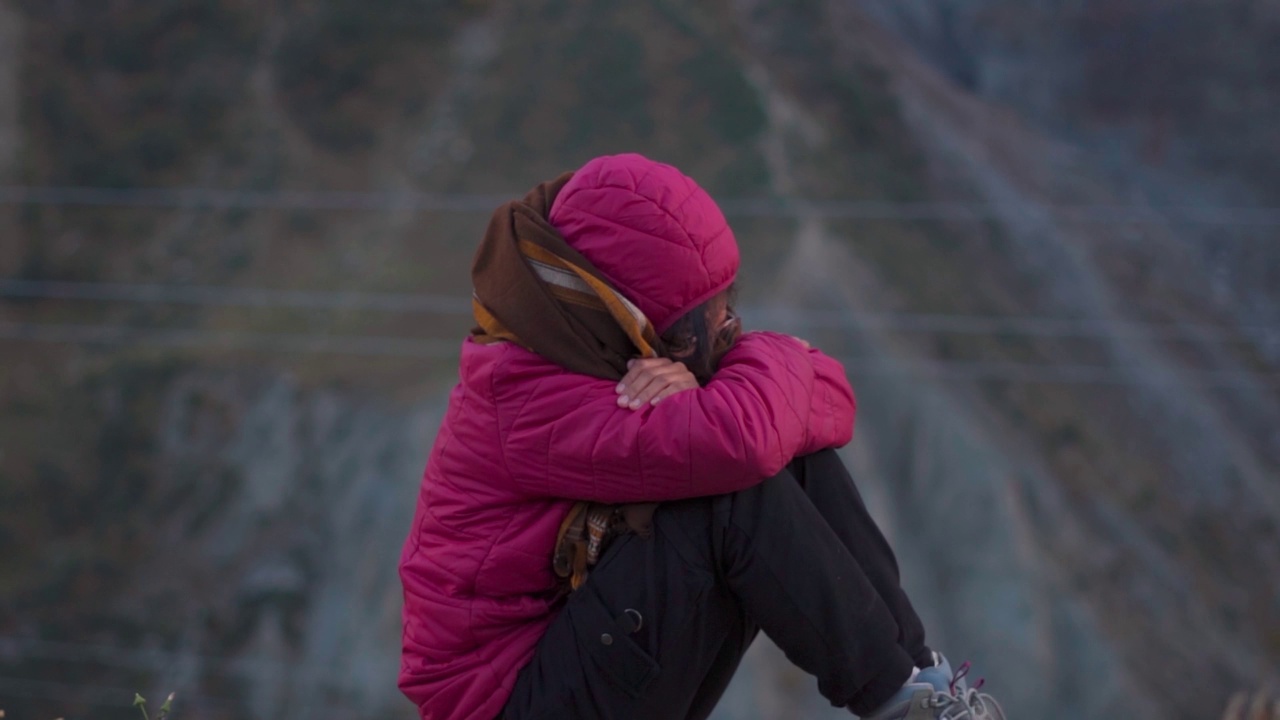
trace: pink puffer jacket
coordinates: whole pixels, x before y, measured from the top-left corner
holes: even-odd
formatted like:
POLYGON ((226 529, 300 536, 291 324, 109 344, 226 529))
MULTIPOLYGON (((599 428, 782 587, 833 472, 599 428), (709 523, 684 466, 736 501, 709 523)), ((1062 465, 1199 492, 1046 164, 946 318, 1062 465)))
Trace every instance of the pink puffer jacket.
MULTIPOLYGON (((531 659, 536 644, 557 611, 551 553, 560 521, 576 499, 606 502, 660 501, 727 493, 749 487, 780 471, 792 457, 846 444, 852 435, 854 398, 840 364, 786 335, 750 332, 727 354, 711 383, 635 412, 617 407, 614 382, 571 373, 513 344, 480 345, 467 340, 462 349, 459 378, 426 468, 414 521, 399 564, 404 588, 403 658, 399 685, 425 719, 494 718, 506 703, 519 670, 531 659)), ((549 220, 661 328, 731 283, 739 262, 735 241, 719 209, 701 189, 675 169, 632 154, 596 159, 578 172, 557 198, 549 220)))

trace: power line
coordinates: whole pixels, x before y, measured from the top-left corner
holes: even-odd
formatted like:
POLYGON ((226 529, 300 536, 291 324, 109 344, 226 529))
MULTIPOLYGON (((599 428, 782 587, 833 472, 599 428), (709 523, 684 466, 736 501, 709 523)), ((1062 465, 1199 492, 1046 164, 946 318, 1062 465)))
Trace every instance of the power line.
POLYGON ((294 190, 264 191, 185 187, 167 188, 125 188, 0 186, 0 204, 46 206, 72 206, 142 208, 297 210, 409 210, 455 212, 491 212, 501 204, 519 198, 518 194, 436 193, 377 191, 316 191, 294 190))
MULTIPOLYGON (((456 358, 460 351, 458 342, 381 336, 343 336, 259 333, 229 333, 194 330, 142 329, 130 326, 50 324, 0 324, 0 340, 97 345, 132 345, 180 348, 212 348, 257 351, 416 358, 456 358)), ((1176 380, 1142 374, 1138 369, 1112 366, 1025 363, 982 360, 879 360, 840 355, 851 374, 910 376, 968 380, 994 380, 1082 385, 1171 385, 1186 379, 1207 387, 1250 389, 1280 386, 1280 375, 1234 371, 1196 370, 1180 373, 1176 380)))
MULTIPOLYGON (((250 680, 265 669, 300 669, 300 662, 256 657, 236 658, 161 650, 143 650, 116 646, 50 641, 0 636, 0 650, 10 656, 79 663, 90 662, 108 666, 113 669, 130 668, 145 670, 169 669, 174 663, 193 660, 201 662, 200 676, 216 675, 243 680, 250 680)), ((101 706, 132 706, 134 690, 85 684, 76 684, 24 678, 0 677, 0 696, 55 700, 70 704, 81 704, 101 706)), ((176 707, 200 707, 228 710, 240 709, 234 699, 229 697, 201 695, 180 691, 175 700, 176 707)), ((349 685, 350 676, 334 670, 317 675, 313 668, 303 669, 307 677, 318 679, 334 687, 349 685)), ((338 717, 331 713, 320 717, 338 717)))
MULTIPOLYGON (((69 704, 81 704, 108 707, 133 707, 135 690, 86 684, 75 684, 52 681, 0 676, 0 694, 17 697, 60 701, 69 704)), ((183 705, 232 709, 237 707, 230 699, 183 694, 175 698, 175 704, 180 710, 183 705)))
POLYGON ((134 345, 175 348, 202 348, 267 352, 307 353, 361 356, 421 358, 457 358, 460 344, 454 341, 383 336, 337 336, 310 334, 233 332, 182 329, 147 329, 118 325, 22 324, 0 323, 0 340, 96 345, 134 345))
MULTIPOLYGON (((108 188, 37 186, 0 186, 0 204, 33 206, 204 209, 347 211, 401 210, 467 213, 488 213, 501 204, 520 197, 522 193, 498 194, 470 193, 433 193, 408 191, 242 190, 190 187, 159 188, 155 187, 108 188)), ((1280 227, 1280 207, 1249 207, 1033 204, 1029 203, 896 202, 885 201, 754 198, 725 198, 718 203, 727 216, 789 218, 810 214, 831 219, 931 221, 988 221, 1027 211, 1052 212, 1077 222, 1101 224, 1139 224, 1179 222, 1213 226, 1280 227)))
MULTIPOLYGON (((261 657, 240 658, 154 649, 143 650, 119 646, 0 637, 0 650, 11 656, 75 663, 94 663, 118 669, 166 670, 181 662, 198 662, 201 675, 218 675, 247 680, 268 669, 299 669, 298 661, 268 659, 261 657)), ((319 674, 308 668, 307 675, 338 685, 351 678, 337 669, 328 668, 319 674)))
POLYGON ((8 298, 200 305, 211 306, 332 310, 369 310, 401 313, 427 313, 445 315, 471 315, 470 299, 452 296, 400 293, 288 290, 252 287, 111 283, 8 279, 0 279, 0 297, 8 298))
MULTIPOLYGON (((369 310, 383 312, 470 316, 470 300, 457 296, 405 293, 285 290, 251 287, 111 283, 0 279, 0 298, 197 305, 202 306, 302 309, 309 310, 369 310)), ((1202 323, 1160 323, 1118 322, 1068 318, 932 314, 811 311, 802 312, 770 307, 745 307, 741 313, 752 320, 766 324, 781 323, 817 328, 858 326, 901 332, 980 335, 998 334, 1043 337, 1144 337, 1156 339, 1223 342, 1244 341, 1243 334, 1280 332, 1280 327, 1259 325, 1228 327, 1202 323)))
POLYGON ((839 356, 847 368, 872 374, 908 375, 941 379, 972 380, 996 380, 1029 383, 1118 386, 1177 386, 1185 379, 1204 387, 1231 389, 1255 389, 1260 386, 1280 388, 1280 375, 1227 370, 1191 370, 1167 379, 1143 374, 1138 367, 1022 363, 1007 361, 975 360, 869 360, 839 356))
POLYGON ((1011 215, 1029 211, 1054 213, 1074 222, 1103 225, 1164 224, 1175 222, 1203 225, 1237 227, 1272 227, 1280 225, 1280 208, 1239 208, 1200 206, 1082 205, 1019 203, 843 201, 806 200, 799 207, 775 200, 762 204, 747 200, 730 199, 720 204, 726 215, 749 217, 794 217, 807 213, 828 219, 981 222, 1005 219, 1011 215))
POLYGON ((0 648, 10 655, 31 658, 78 663, 97 663, 117 669, 127 668, 147 670, 163 670, 172 668, 175 663, 186 661, 199 661, 203 671, 209 672, 208 665, 213 665, 217 674, 250 675, 264 666, 280 666, 297 664, 277 661, 268 661, 258 658, 239 660, 189 653, 160 650, 144 650, 114 646, 25 639, 0 636, 0 648))
MULTIPOLYGON (((20 678, 0 677, 0 698, 8 697, 56 701, 66 705, 87 705, 101 707, 133 707, 135 690, 127 690, 80 683, 68 683, 20 678)), ((193 694, 188 692, 179 692, 174 699, 175 715, 184 716, 192 707, 224 712, 244 711, 242 702, 232 698, 193 694)), ((330 710, 321 714, 308 716, 329 720, 339 718, 350 719, 350 713, 330 710)), ((163 701, 155 701, 154 706, 163 701)))
POLYGON ((770 322, 798 325, 808 328, 847 328, 855 326, 899 332, 978 335, 1003 335, 1049 337, 1095 337, 1099 338, 1142 337, 1155 339, 1207 341, 1223 343, 1245 341, 1244 333, 1280 333, 1280 327, 1263 325, 1244 325, 1231 327, 1202 323, 1155 323, 1035 316, 960 315, 919 313, 878 313, 822 311, 804 312, 764 309, 752 313, 744 308, 743 315, 770 322))

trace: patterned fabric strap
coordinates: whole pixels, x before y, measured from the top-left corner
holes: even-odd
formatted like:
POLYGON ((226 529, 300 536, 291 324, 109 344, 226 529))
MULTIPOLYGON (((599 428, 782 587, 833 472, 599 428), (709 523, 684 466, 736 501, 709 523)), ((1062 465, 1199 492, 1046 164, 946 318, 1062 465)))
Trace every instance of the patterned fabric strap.
POLYGON ((578 502, 570 509, 560 527, 553 556, 553 568, 556 575, 567 584, 566 591, 573 592, 585 583, 591 568, 599 561, 611 540, 624 534, 633 533, 647 538, 651 531, 653 514, 659 503, 641 503, 622 505, 609 505, 598 503, 578 502))

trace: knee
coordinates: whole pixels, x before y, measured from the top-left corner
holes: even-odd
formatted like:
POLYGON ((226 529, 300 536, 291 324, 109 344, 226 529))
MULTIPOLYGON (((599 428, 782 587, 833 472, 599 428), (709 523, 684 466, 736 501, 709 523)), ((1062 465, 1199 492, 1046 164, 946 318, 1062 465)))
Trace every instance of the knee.
POLYGON ((832 474, 838 468, 838 472, 844 472, 844 465, 837 451, 831 447, 814 453, 793 458, 786 468, 797 481, 804 485, 811 475, 816 475, 832 474))
POLYGON ((748 531, 765 523, 785 521, 790 509, 798 502, 806 498, 797 480, 789 470, 785 469, 779 473, 743 490, 724 496, 716 508, 716 517, 725 527, 730 525, 748 531))

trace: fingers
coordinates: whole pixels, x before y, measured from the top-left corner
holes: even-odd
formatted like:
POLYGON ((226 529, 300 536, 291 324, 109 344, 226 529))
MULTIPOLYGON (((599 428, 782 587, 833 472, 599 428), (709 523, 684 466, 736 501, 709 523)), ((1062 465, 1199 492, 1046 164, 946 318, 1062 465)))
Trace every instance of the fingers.
POLYGON ((811 345, 808 341, 798 337, 792 335, 792 338, 796 340, 802 344, 806 350, 811 349, 811 345))
POLYGON ((629 370, 615 390, 619 393, 618 403, 619 407, 628 407, 639 392, 654 380, 656 371, 674 364, 671 360, 664 358, 644 358, 628 362, 629 370))
POLYGON ((675 364, 669 358, 654 357, 656 358, 642 358, 629 361, 628 366, 628 371, 622 379, 616 389, 618 393, 623 394, 644 374, 654 369, 675 364))
POLYGON ((696 388, 699 386, 695 378, 690 374, 685 378, 680 378, 668 385, 656 394, 650 402, 652 405, 656 405, 665 398, 682 391, 696 388))
POLYGON ((676 375, 683 371, 683 365, 673 363, 665 365, 652 367, 642 370, 622 392, 619 404, 636 409, 640 407, 670 382, 671 376, 676 375))
MULTIPOLYGON (((673 386, 678 386, 682 389, 687 389, 688 385, 687 381, 693 380, 693 376, 682 363, 675 363, 671 365, 653 370, 653 379, 642 388, 637 388, 629 394, 631 398, 629 405, 632 409, 637 409, 655 398, 664 390, 673 386)), ((692 384, 696 385, 696 381, 692 384)))
POLYGON ((683 364, 664 358, 647 358, 632 361, 629 365, 629 370, 617 387, 619 406, 637 409, 660 397, 665 397, 680 391, 697 387, 696 380, 683 364))
POLYGON ((615 391, 619 394, 618 405, 624 407, 628 406, 638 390, 652 380, 652 372, 659 368, 673 364, 671 360, 664 358, 644 358, 630 361, 628 365, 629 370, 617 386, 615 391))

